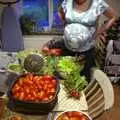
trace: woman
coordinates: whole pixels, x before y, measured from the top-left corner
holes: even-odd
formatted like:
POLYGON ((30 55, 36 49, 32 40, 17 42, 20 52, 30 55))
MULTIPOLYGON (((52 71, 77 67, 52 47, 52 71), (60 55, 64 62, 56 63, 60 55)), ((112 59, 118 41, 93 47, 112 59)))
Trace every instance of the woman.
MULTIPOLYGON (((70 53, 70 55, 74 55, 77 53, 78 55, 82 55, 81 54, 85 56, 85 60, 86 60, 84 69, 83 70, 81 73, 81 75, 85 75, 87 78, 89 83, 90 79, 90 70, 94 63, 93 54, 94 44, 94 40, 100 35, 105 32, 112 26, 115 21, 115 13, 113 9, 103 0, 64 0, 62 3, 61 7, 59 10, 58 14, 60 18, 65 25, 64 36, 64 40, 59 41, 59 45, 61 45, 64 50, 65 51, 69 51, 66 53, 70 53), (109 20, 108 21, 104 26, 100 28, 96 28, 96 22, 100 15, 104 14, 109 20)), ((58 42, 54 43, 57 44, 57 43, 58 42)))

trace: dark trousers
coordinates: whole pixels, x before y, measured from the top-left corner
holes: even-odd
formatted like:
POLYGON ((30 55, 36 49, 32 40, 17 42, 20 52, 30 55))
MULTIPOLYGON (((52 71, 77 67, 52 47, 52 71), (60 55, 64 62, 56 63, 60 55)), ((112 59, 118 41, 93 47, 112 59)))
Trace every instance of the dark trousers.
POLYGON ((91 76, 91 69, 95 64, 93 55, 94 51, 94 48, 91 49, 84 52, 74 52, 67 49, 64 44, 64 40, 63 39, 59 37, 60 38, 55 38, 55 40, 52 40, 50 41, 46 44, 43 46, 47 46, 49 48, 58 48, 62 50, 63 51, 62 55, 65 56, 77 56, 75 55, 80 56, 81 56, 81 55, 85 57, 85 64, 83 69, 80 74, 85 76, 86 77, 88 82, 90 82, 91 76))
POLYGON ((94 48, 91 49, 87 51, 83 52, 83 54, 85 57, 85 65, 83 69, 80 74, 82 75, 86 75, 84 76, 86 77, 88 82, 90 82, 91 78, 91 69, 94 65, 95 67, 94 57, 93 52, 94 54, 94 48))
POLYGON ((68 56, 79 56, 77 57, 82 56, 84 56, 85 62, 84 67, 80 74, 81 75, 86 77, 88 82, 89 83, 91 79, 91 69, 94 65, 95 67, 94 54, 93 56, 94 52, 94 48, 92 48, 86 51, 82 52, 75 52, 67 50, 67 48, 65 48, 64 51, 63 55, 68 56))

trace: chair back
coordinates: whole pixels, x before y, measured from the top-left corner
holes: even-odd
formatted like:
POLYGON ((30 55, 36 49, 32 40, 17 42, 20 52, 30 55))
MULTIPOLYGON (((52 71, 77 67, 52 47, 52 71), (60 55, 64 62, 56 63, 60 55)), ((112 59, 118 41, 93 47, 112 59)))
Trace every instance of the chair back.
POLYGON ((113 106, 114 102, 114 94, 112 85, 110 81, 106 75, 105 73, 98 69, 94 69, 93 72, 92 76, 92 80, 89 84, 84 90, 85 96, 86 94, 86 98, 88 105, 88 111, 89 115, 93 118, 95 118, 99 116, 101 114, 106 110, 110 109, 113 106))

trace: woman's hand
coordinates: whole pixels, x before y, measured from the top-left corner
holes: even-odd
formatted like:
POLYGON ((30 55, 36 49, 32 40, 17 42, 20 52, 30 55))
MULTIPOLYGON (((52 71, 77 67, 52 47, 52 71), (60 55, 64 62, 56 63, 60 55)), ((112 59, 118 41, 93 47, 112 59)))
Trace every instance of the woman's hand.
POLYGON ((110 7, 105 11, 104 15, 108 18, 108 22, 105 24, 103 24, 105 25, 100 28, 98 27, 95 32, 93 36, 94 40, 102 34, 105 34, 115 22, 116 18, 115 11, 110 7))
POLYGON ((58 48, 51 48, 51 49, 47 47, 44 47, 42 50, 42 52, 46 54, 46 55, 55 56, 60 56, 62 54, 62 50, 58 48))
POLYGON ((65 14, 62 8, 63 7, 59 8, 58 15, 60 19, 64 26, 65 24, 65 14))
POLYGON ((97 28, 97 29, 94 34, 93 37, 94 40, 98 39, 96 38, 98 37, 102 34, 105 34, 106 30, 103 29, 105 28, 97 28))

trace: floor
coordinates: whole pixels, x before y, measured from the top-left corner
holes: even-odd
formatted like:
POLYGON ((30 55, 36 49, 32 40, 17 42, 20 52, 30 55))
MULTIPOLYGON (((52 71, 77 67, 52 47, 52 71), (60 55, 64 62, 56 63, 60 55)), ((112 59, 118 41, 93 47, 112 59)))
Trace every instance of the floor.
POLYGON ((95 120, 120 120, 120 85, 113 85, 114 87, 115 99, 115 103, 113 107, 113 108, 108 111, 105 112, 98 118, 95 120))

